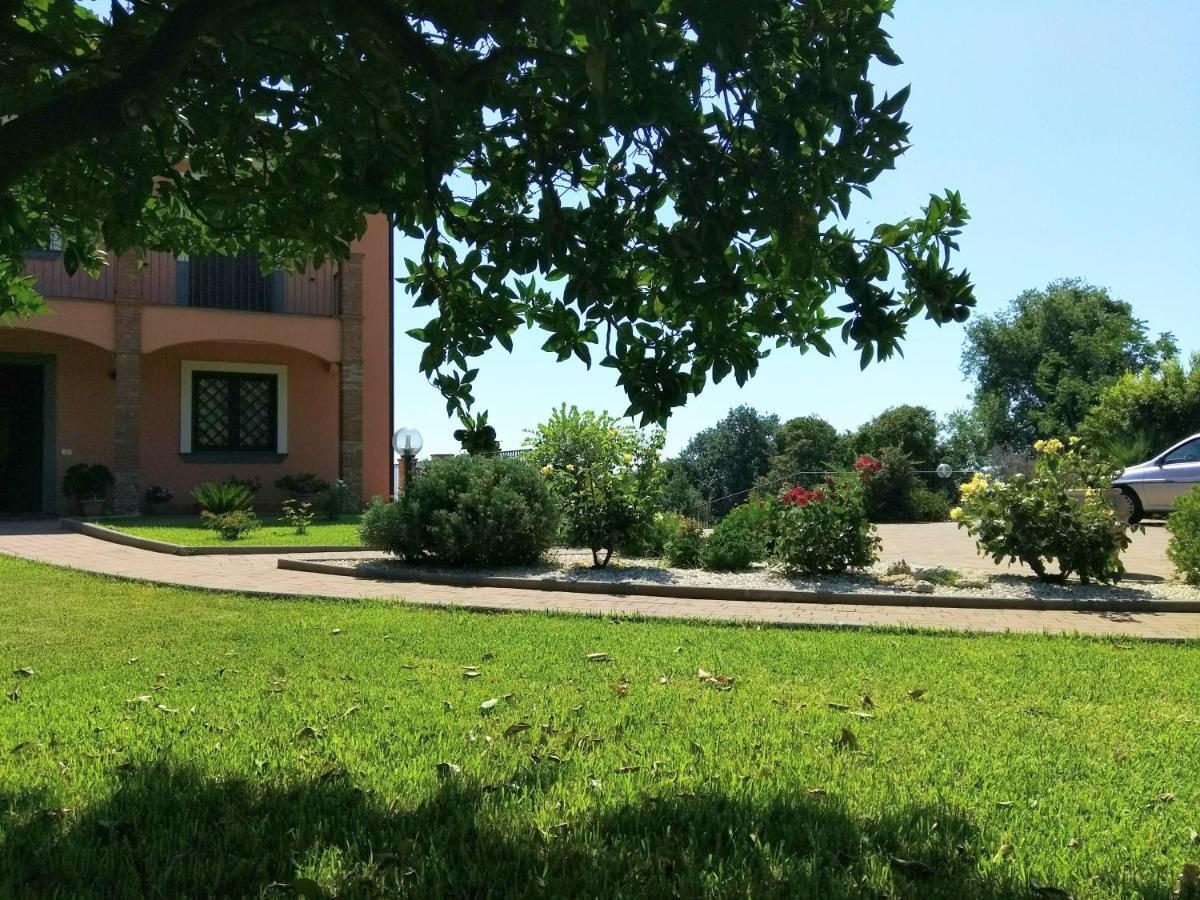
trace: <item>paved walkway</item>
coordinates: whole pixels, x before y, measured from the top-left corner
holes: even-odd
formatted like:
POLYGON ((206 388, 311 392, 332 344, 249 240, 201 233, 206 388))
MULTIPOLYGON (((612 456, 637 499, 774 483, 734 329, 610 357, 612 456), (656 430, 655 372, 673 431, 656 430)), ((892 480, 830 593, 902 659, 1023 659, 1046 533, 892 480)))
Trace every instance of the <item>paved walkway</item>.
MULTIPOLYGON (((655 617, 742 620, 774 625, 905 626, 983 631, 1064 632, 1169 639, 1200 637, 1200 613, 1115 613, 967 610, 940 608, 742 602, 589 595, 550 591, 467 588, 358 579, 277 569, 277 555, 180 557, 144 551, 58 530, 55 522, 0 522, 0 552, 33 560, 104 574, 183 586, 255 593, 389 599, 414 603, 500 611, 554 610, 577 613, 638 614, 655 617)), ((944 561, 949 534, 912 532, 901 532, 901 540, 912 539, 914 547, 938 546, 937 561, 944 561)), ((347 557, 342 554, 304 554, 302 558, 347 557)), ((911 562, 926 562, 916 551, 904 554, 911 562)))

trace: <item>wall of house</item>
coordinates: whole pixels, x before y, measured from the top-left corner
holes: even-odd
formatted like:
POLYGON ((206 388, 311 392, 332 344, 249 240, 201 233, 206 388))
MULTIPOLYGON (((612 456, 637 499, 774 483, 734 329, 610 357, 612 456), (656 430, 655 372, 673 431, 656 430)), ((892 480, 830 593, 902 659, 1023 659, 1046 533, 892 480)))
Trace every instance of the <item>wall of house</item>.
POLYGON ((391 471, 393 455, 391 448, 392 364, 390 331, 393 285, 389 278, 391 249, 389 224, 385 215, 370 216, 367 235, 352 249, 364 253, 363 272, 363 437, 363 486, 364 500, 374 496, 389 496, 391 489, 391 471))
POLYGON ((29 354, 55 357, 55 446, 49 449, 54 458, 57 511, 64 514, 74 512, 70 501, 61 494, 61 482, 66 469, 76 463, 101 464, 114 468, 114 446, 115 386, 113 353, 104 348, 61 334, 0 326, 0 354, 29 354))
POLYGON ((292 348, 273 345, 257 345, 220 342, 198 342, 170 346, 142 356, 141 373, 141 472, 145 485, 158 484, 172 492, 174 509, 187 510, 191 508, 190 491, 204 481, 221 481, 234 474, 239 478, 260 477, 262 485, 255 504, 267 512, 275 512, 287 495, 275 488, 274 482, 283 475, 311 472, 328 481, 336 480, 338 469, 338 376, 336 364, 292 348), (184 461, 180 455, 181 365, 184 360, 253 363, 283 365, 288 367, 288 455, 282 462, 216 463, 184 461))

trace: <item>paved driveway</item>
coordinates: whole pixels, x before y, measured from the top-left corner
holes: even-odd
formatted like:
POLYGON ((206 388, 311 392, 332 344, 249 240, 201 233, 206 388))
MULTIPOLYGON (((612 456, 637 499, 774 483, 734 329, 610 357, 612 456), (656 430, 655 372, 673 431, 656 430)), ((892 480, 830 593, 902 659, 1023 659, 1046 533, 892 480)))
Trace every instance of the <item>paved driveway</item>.
MULTIPOLYGON (((963 609, 722 601, 598 595, 516 589, 483 589, 367 580, 277 569, 278 555, 180 557, 140 550, 58 530, 55 522, 0 523, 0 553, 98 573, 183 586, 257 593, 379 599, 497 611, 558 611, 578 613, 635 614, 657 617, 748 621, 771 625, 870 626, 902 626, 995 632, 1077 632, 1096 635, 1125 635, 1156 639, 1200 638, 1200 613, 1113 613, 963 609)), ((962 545, 953 530, 935 526, 890 526, 884 536, 885 545, 917 562, 937 548, 939 562, 946 559, 941 550, 962 545)), ((5 603, 0 587, 0 617, 5 603)), ((321 558, 321 554, 303 554, 303 558, 321 558)), ((330 554, 344 559, 348 554, 330 554)))

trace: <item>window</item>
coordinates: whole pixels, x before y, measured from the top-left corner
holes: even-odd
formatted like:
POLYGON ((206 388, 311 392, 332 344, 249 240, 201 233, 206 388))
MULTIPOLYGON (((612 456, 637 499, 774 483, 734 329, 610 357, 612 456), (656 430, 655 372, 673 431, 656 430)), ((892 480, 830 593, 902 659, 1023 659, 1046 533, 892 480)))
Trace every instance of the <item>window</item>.
POLYGON ((1179 463, 1195 462, 1200 461, 1200 439, 1195 439, 1185 443, 1171 451, 1163 460, 1162 464, 1166 465, 1170 464, 1179 463))
POLYGON ((274 311, 283 305, 285 287, 281 271, 263 276, 260 268, 258 254, 251 252, 241 252, 233 255, 212 254, 179 260, 176 280, 180 304, 196 307, 266 312, 274 311))
POLYGON ((286 454, 287 369, 283 366, 213 362, 184 362, 182 371, 181 394, 181 453, 186 454, 203 454, 210 458, 215 454, 256 455, 286 454))

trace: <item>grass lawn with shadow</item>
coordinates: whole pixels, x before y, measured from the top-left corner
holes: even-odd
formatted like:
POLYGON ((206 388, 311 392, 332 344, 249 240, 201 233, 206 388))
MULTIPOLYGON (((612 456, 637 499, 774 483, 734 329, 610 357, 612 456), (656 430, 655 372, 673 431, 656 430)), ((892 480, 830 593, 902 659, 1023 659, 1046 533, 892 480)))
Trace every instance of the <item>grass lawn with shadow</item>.
POLYGON ((973 898, 1086 898, 1167 897, 1173 875, 1200 855, 1189 834, 1200 825, 1200 646, 1063 637, 962 636, 901 631, 801 630, 539 614, 480 614, 371 601, 277 600, 138 585, 0 556, 0 896, 650 897, 973 898), (733 678, 731 685, 698 677, 699 670, 733 678))
POLYGON ((139 537, 189 546, 259 545, 265 546, 357 546, 361 544, 359 533, 360 515, 342 515, 334 522, 318 515, 304 535, 297 534, 280 516, 260 516, 261 526, 237 541, 224 540, 216 530, 204 528, 198 515, 121 517, 91 520, 95 524, 139 537))

